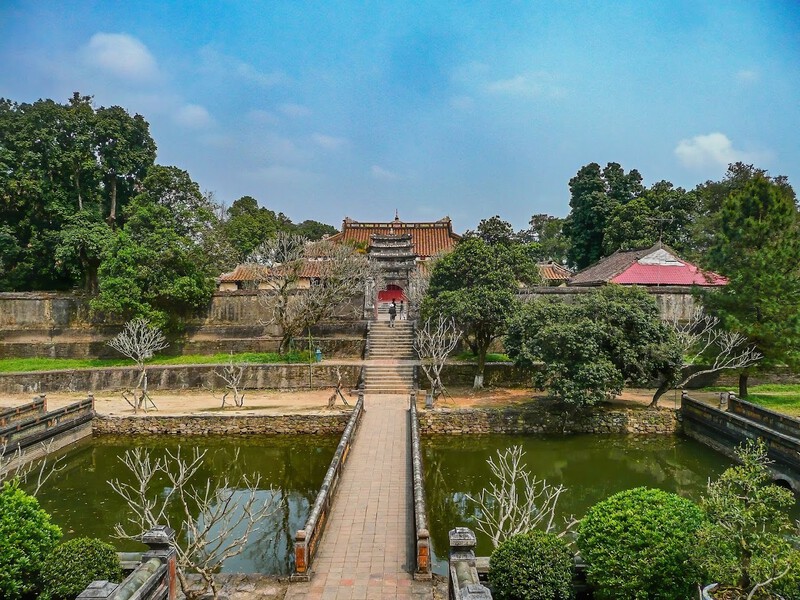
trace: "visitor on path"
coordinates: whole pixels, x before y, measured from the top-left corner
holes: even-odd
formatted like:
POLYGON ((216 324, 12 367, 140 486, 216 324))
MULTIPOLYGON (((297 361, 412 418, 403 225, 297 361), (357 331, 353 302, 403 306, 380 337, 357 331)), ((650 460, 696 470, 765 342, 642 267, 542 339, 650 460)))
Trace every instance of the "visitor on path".
POLYGON ((399 320, 403 320, 404 316, 404 304, 402 300, 401 300, 399 304, 398 319, 399 320))
POLYGON ((396 304, 394 299, 393 299, 389 308, 389 325, 390 327, 394 327, 395 318, 397 313, 397 309, 396 304))

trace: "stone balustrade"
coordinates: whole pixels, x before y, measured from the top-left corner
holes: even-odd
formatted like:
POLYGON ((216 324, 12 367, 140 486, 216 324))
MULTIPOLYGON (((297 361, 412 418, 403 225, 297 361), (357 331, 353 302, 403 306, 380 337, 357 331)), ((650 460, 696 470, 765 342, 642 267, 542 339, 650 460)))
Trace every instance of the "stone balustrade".
POLYGON ((449 558, 449 580, 448 584, 449 600, 492 600, 491 591, 480 582, 477 566, 477 562, 474 550, 477 543, 476 537, 473 531, 465 527, 457 527, 449 532, 449 541, 450 545, 449 558))
POLYGON ((412 475, 415 527, 416 567, 414 573, 414 579, 431 579, 431 566, 430 535, 428 526, 424 484, 424 471, 420 446, 419 424, 416 406, 416 393, 412 393, 410 399, 410 420, 412 475))
POLYGON ((357 403, 351 415, 309 515, 304 528, 296 532, 295 539, 295 570, 291 577, 294 581, 308 581, 310 577, 310 568, 326 526, 336 490, 353 443, 356 431, 364 410, 364 396, 362 390, 359 394, 357 403))

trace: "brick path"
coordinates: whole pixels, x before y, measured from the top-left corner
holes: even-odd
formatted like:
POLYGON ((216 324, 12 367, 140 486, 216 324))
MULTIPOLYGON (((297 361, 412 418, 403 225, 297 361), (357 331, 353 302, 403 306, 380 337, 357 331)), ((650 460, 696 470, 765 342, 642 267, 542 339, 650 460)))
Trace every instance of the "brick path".
POLYGON ((285 600, 331 600, 422 599, 431 597, 431 583, 413 581, 414 552, 413 497, 411 488, 409 427, 407 410, 409 400, 406 395, 369 395, 365 396, 365 413, 337 490, 329 521, 317 554, 312 563, 311 582, 290 585, 285 600))

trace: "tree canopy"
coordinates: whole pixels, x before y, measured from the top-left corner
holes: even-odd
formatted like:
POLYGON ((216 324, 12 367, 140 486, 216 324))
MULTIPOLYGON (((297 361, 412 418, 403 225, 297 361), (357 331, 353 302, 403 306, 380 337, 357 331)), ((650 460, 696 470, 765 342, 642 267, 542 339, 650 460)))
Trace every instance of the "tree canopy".
MULTIPOLYGON (((797 365, 800 360, 800 271, 800 219, 793 190, 782 180, 774 180, 762 173, 756 173, 743 187, 727 196, 722 202, 719 218, 719 228, 711 243, 707 257, 708 265, 729 278, 728 285, 704 295, 704 302, 712 314, 718 316, 726 329, 740 333, 764 356, 764 365, 786 364, 797 365)), ((747 370, 740 375, 740 396, 747 396, 747 370)))

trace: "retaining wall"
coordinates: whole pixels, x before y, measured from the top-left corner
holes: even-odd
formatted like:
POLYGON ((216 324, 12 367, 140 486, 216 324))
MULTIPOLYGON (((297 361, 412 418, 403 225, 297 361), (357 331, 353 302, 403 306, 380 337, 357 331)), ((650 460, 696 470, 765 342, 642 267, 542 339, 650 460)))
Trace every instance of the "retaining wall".
POLYGON ((675 434, 681 430, 680 415, 678 411, 666 408, 652 409, 615 409, 609 410, 595 409, 584 415, 569 420, 565 423, 561 413, 545 405, 533 403, 523 407, 489 408, 470 408, 458 409, 438 408, 418 411, 421 434, 426 435, 446 434, 451 435, 469 434, 468 435, 497 433, 512 434, 558 433, 614 433, 637 434, 675 434))
POLYGON ((282 415, 197 415, 175 416, 142 415, 132 416, 118 416, 96 415, 92 422, 92 430, 94 435, 107 434, 130 435, 148 434, 193 436, 198 435, 271 435, 314 434, 342 434, 350 417, 351 411, 339 411, 335 412, 282 415))
MULTIPOLYGON (((63 370, 26 373, 0 373, 0 393, 42 393, 60 391, 92 391, 128 389, 134 386, 140 375, 135 368, 125 367, 99 369, 63 370)), ((338 380, 337 367, 342 375, 344 389, 356 388, 361 366, 353 364, 338 364, 323 361, 322 363, 304 364, 267 364, 249 365, 246 372, 247 382, 244 389, 301 389, 334 387, 338 380), (311 387, 309 383, 309 370, 311 370, 311 387)), ((191 388, 209 388, 224 389, 224 384, 214 373, 221 365, 173 365, 147 367, 149 390, 171 390, 191 388)))

